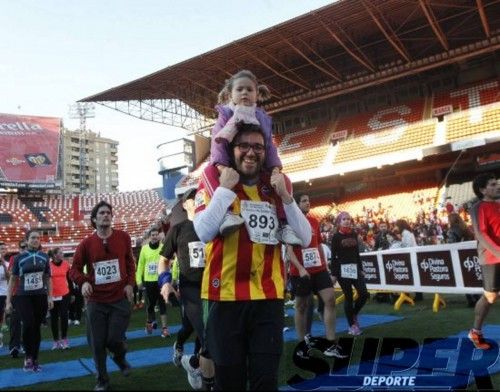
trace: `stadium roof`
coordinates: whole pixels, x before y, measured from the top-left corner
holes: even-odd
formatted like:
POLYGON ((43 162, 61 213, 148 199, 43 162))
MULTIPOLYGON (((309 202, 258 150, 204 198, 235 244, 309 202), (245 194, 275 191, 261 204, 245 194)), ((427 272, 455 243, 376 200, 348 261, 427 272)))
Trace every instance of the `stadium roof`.
POLYGON ((83 99, 82 102, 96 102, 136 117, 182 127, 194 131, 208 125, 215 116, 214 106, 220 89, 225 79, 241 69, 249 69, 256 74, 260 82, 271 88, 272 98, 264 105, 269 112, 278 112, 434 68, 494 52, 500 48, 500 0, 343 0, 321 8, 148 75, 83 99))

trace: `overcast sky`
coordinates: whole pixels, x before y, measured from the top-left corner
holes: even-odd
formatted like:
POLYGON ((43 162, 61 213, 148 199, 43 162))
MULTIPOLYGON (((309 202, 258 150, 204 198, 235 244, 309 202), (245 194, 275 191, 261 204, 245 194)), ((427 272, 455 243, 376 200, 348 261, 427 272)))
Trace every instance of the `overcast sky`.
MULTIPOLYGON (((69 118, 68 106, 80 99, 133 80, 208 51, 333 2, 326 0, 255 0, 251 2, 214 0, 194 1, 154 0, 76 0, 0 0, 0 91, 0 113, 62 117, 66 127, 76 129, 80 122, 69 118)), ((161 177, 157 174, 156 145, 182 136, 182 130, 134 118, 98 105, 94 118, 87 121, 88 127, 102 135, 119 141, 119 171, 120 191, 126 191, 161 187, 161 177)))

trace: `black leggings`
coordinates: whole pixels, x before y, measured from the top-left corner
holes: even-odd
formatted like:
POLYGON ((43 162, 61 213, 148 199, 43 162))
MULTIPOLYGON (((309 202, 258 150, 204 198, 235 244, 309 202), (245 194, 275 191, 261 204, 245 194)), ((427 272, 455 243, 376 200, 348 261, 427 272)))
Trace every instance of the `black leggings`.
MULTIPOLYGON (((182 325, 177 335, 177 344, 182 346, 187 339, 189 338, 193 331, 195 331, 202 347, 204 349, 204 330, 202 305, 200 291, 200 287, 196 285, 185 284, 181 284, 179 288, 181 299, 181 305, 182 325)), ((206 353, 202 350, 202 354, 206 353)))
POLYGON ((69 319, 71 320, 75 320, 80 321, 82 316, 82 311, 84 303, 83 297, 80 291, 81 290, 76 290, 73 294, 75 298, 74 302, 70 303, 69 306, 69 319))
POLYGON ((349 326, 352 326, 354 323, 354 317, 358 315, 360 311, 365 304, 369 297, 369 294, 367 290, 365 281, 363 277, 358 277, 358 279, 348 279, 339 277, 338 282, 343 292, 345 298, 344 301, 344 308, 346 317, 348 321, 349 326), (352 287, 354 287, 358 293, 358 297, 353 304, 353 294, 352 287))
POLYGON ((142 301, 143 296, 143 292, 142 290, 138 290, 138 286, 136 285, 135 284, 133 289, 134 299, 133 297, 134 304, 137 304, 142 301))
POLYGON ((46 293, 41 295, 18 295, 16 301, 16 308, 20 315, 23 325, 22 330, 24 349, 25 347, 26 357, 32 358, 33 360, 37 360, 41 341, 41 325, 46 316, 48 306, 46 293))
POLYGON ((0 296, 0 324, 2 324, 4 320, 4 313, 6 301, 6 296, 0 296))
POLYGON ((158 302, 160 313, 160 315, 166 315, 166 305, 164 300, 160 293, 160 290, 156 281, 154 282, 144 282, 144 285, 146 293, 148 307, 147 308, 148 322, 152 322, 156 319, 155 312, 155 307, 158 302))
POLYGON ((10 314, 9 321, 9 331, 10 333, 9 350, 11 350, 14 348, 20 349, 21 345, 21 337, 22 329, 21 320, 18 308, 17 301, 18 296, 16 295, 11 298, 12 306, 12 310, 10 314))
POLYGON ((70 300, 71 295, 67 294, 60 300, 54 301, 54 307, 50 310, 51 324, 51 328, 54 341, 58 341, 60 338, 65 340, 67 336, 68 324, 68 308, 70 300), (59 338, 59 319, 60 320, 61 330, 61 334, 59 338))

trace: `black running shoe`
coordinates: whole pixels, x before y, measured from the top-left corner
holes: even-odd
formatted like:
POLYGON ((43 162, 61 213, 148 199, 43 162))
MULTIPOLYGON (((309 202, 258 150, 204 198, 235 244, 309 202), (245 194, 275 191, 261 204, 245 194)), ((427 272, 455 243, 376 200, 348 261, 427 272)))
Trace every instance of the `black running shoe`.
POLYGON ((122 375, 126 377, 130 375, 131 371, 131 366, 125 358, 125 356, 118 357, 114 356, 116 357, 112 357, 113 362, 118 366, 122 374, 122 375))

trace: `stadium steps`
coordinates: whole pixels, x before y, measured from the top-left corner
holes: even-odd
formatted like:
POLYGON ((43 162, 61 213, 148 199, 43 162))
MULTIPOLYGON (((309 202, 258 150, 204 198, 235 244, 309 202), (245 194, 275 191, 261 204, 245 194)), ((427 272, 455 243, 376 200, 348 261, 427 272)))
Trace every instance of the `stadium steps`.
POLYGON ((37 219, 40 222, 44 223, 48 223, 48 221, 46 217, 45 217, 43 213, 49 211, 49 208, 45 206, 36 206, 34 205, 34 201, 30 200, 24 199, 20 197, 19 199, 31 212, 37 219))

